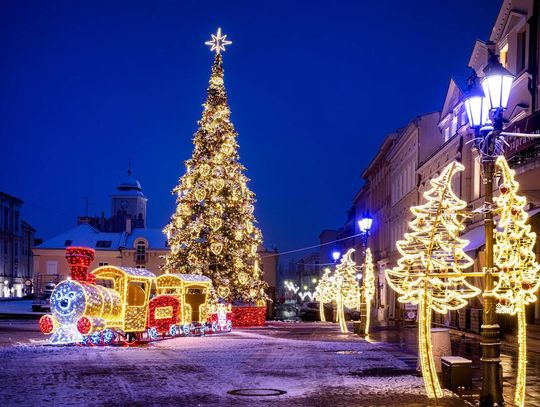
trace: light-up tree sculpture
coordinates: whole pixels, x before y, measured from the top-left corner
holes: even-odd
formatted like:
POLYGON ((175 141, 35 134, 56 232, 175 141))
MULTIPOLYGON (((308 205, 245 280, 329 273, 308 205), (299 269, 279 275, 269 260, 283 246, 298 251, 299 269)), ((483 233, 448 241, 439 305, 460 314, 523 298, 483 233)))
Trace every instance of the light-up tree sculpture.
POLYGON ((498 281, 495 286, 494 293, 498 300, 496 308, 497 313, 517 315, 518 327, 518 364, 514 404, 518 406, 525 406, 526 364, 526 325, 525 306, 536 301, 537 298, 535 294, 540 285, 540 265, 536 260, 534 249, 537 234, 531 231, 531 226, 526 223, 528 217, 524 208, 527 202, 525 197, 518 195, 519 184, 515 179, 515 172, 510 169, 504 157, 500 155, 495 163, 501 173, 502 183, 499 188, 500 194, 495 200, 500 216, 497 229, 495 233, 494 262, 498 269, 498 281))
POLYGON ((226 300, 252 304, 265 305, 265 284, 258 264, 259 256, 257 250, 262 241, 261 231, 256 226, 254 211, 255 194, 247 187, 248 178, 244 175, 245 167, 239 162, 237 134, 231 121, 225 86, 222 53, 230 42, 219 30, 207 43, 215 54, 206 100, 198 129, 193 138, 194 150, 191 159, 186 161, 186 171, 173 191, 177 196, 177 208, 165 230, 171 251, 166 257, 165 271, 202 274, 211 278, 218 295, 226 300))
POLYGON ((371 303, 375 293, 375 281, 374 268, 372 256, 371 252, 368 247, 365 252, 364 272, 363 281, 363 297, 365 302, 366 308, 366 320, 364 326, 364 334, 367 336, 369 333, 370 325, 371 303))
POLYGON ((441 175, 431 181, 431 188, 423 194, 427 203, 410 208, 414 218, 409 224, 409 232, 405 233, 404 240, 397 241, 397 248, 401 256, 396 267, 386 271, 387 282, 399 295, 399 302, 417 304, 419 309, 419 348, 420 362, 426 391, 428 398, 441 398, 443 394, 437 375, 433 358, 431 339, 431 310, 445 315, 450 310, 454 310, 464 307, 467 303, 467 299, 475 296, 481 291, 466 281, 461 271, 473 265, 473 260, 462 250, 469 242, 458 237, 463 228, 463 221, 466 215, 464 211, 467 204, 456 196, 451 187, 452 178, 459 171, 465 169, 461 163, 453 162, 443 169, 441 175))
POLYGON ((351 258, 352 253, 356 250, 350 248, 342 257, 339 264, 337 264, 335 272, 331 279, 332 285, 332 292, 336 301, 337 313, 337 317, 340 327, 342 333, 347 333, 348 331, 345 319, 344 310, 344 306, 353 307, 358 304, 358 299, 360 294, 360 290, 356 278, 356 264, 351 258))
POLYGON ((315 290, 315 300, 316 298, 319 302, 320 321, 325 322, 324 308, 324 304, 331 302, 335 298, 332 291, 333 287, 330 275, 331 271, 328 267, 322 276, 319 280, 317 286, 315 290))

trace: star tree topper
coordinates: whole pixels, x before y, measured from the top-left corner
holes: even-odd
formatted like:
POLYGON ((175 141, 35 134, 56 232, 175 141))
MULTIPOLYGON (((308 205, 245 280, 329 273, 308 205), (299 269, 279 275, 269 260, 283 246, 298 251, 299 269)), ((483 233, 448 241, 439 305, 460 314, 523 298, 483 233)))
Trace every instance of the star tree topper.
POLYGON ((207 45, 211 47, 210 51, 214 51, 217 53, 215 54, 220 54, 221 51, 225 51, 225 46, 232 44, 232 42, 228 40, 226 40, 227 35, 222 35, 221 32, 221 28, 218 28, 216 35, 213 34, 211 35, 212 39, 204 43, 207 45))

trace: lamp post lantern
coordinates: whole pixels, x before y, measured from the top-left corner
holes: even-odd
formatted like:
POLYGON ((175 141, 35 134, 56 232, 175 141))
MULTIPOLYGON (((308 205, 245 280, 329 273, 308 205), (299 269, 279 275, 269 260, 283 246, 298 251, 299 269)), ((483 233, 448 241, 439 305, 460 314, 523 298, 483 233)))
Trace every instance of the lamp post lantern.
MULTIPOLYGON (((370 231, 372 226, 373 221, 372 217, 367 210, 363 215, 358 221, 360 233, 362 248, 362 264, 365 264, 367 244, 370 231)), ((368 307, 366 305, 365 300, 364 291, 365 290, 361 289, 360 296, 360 310, 360 328, 359 332, 364 334, 366 330, 367 311, 368 307)), ((357 277, 360 285, 362 276, 363 275, 359 274, 359 278, 357 277)))
POLYGON ((332 253, 332 257, 335 263, 336 262, 337 262, 341 256, 341 254, 338 250, 334 250, 332 253))
POLYGON ((480 406, 502 405, 504 401, 502 390, 502 368, 500 364, 500 330, 496 313, 496 298, 493 292, 494 284, 493 276, 494 268, 493 240, 494 230, 493 211, 493 191, 494 167, 496 156, 503 154, 503 143, 501 137, 503 122, 502 113, 507 106, 513 77, 500 63, 497 55, 490 51, 488 63, 484 70, 485 75, 481 82, 482 90, 478 85, 478 79, 475 75, 470 79, 468 96, 464 101, 470 125, 475 131, 475 145, 482 157, 483 171, 483 182, 485 186, 484 222, 485 232, 485 257, 483 305, 482 339, 481 343, 482 351, 481 359, 483 375, 482 391, 480 397, 480 406), (486 108, 489 107, 489 116, 486 108))

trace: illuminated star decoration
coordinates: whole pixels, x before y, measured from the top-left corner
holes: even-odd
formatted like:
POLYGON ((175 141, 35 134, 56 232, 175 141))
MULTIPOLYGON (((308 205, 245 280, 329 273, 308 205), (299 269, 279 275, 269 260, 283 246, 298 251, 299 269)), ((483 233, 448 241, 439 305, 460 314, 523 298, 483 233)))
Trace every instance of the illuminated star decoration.
POLYGON ((207 45, 211 47, 210 51, 214 51, 217 53, 215 54, 220 54, 221 51, 225 51, 225 46, 232 44, 232 42, 227 40, 226 39, 227 35, 222 36, 221 32, 221 28, 218 28, 216 35, 213 34, 211 35, 212 39, 204 43, 207 45))

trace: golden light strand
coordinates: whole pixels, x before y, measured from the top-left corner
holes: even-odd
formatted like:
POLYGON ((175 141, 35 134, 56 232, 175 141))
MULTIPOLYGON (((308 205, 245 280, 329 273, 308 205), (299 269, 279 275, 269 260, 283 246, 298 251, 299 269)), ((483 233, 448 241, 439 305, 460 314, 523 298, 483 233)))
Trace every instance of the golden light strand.
POLYGON ((459 237, 460 232, 464 229, 463 222, 467 203, 456 196, 451 187, 454 175, 465 168, 459 162, 453 162, 443 169, 441 175, 430 181, 431 188, 423 194, 427 203, 410 208, 414 218, 409 224, 409 232, 404 234, 404 240, 397 241, 397 249, 401 256, 396 267, 385 271, 387 283, 399 294, 398 300, 403 303, 411 303, 419 306, 419 354, 426 392, 429 398, 441 398, 443 394, 436 372, 433 358, 431 340, 431 310, 445 315, 450 310, 454 310, 464 307, 467 303, 467 299, 478 295, 480 290, 466 281, 461 271, 473 265, 473 260, 462 250, 469 242, 459 237))

